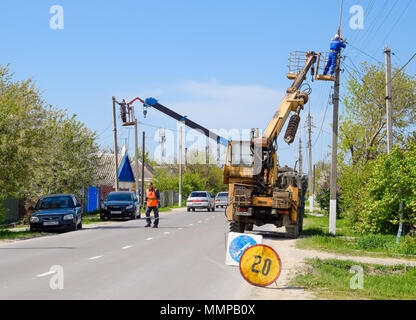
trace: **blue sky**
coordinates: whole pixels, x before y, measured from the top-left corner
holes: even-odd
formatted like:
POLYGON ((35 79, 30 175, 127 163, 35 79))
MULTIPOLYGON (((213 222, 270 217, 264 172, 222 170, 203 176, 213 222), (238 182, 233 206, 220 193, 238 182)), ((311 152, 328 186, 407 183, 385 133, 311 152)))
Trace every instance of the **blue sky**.
MULTIPOLYGON (((256 127, 264 129, 272 116, 290 82, 285 78, 290 51, 327 51, 330 39, 338 29, 340 1, 331 0, 311 1, 120 1, 85 1, 65 0, 43 1, 1 0, 0 5, 0 32, 4 48, 0 51, 0 64, 9 64, 16 80, 33 77, 47 102, 77 114, 79 120, 99 134, 99 142, 103 147, 112 146, 112 122, 111 97, 129 100, 137 96, 144 98, 153 96, 165 105, 211 129, 251 128, 256 127), (52 30, 49 26, 50 15, 49 10, 52 5, 61 5, 64 10, 64 30, 52 30)), ((362 61, 384 61, 383 48, 387 43, 395 54, 392 59, 394 65, 403 65, 415 51, 415 46, 408 37, 415 31, 416 2, 409 0, 344 0, 343 20, 342 24, 343 34, 355 47, 365 52, 367 56, 352 47, 344 52, 351 57, 356 65, 362 61), (361 5, 364 10, 364 30, 352 30, 348 24, 352 16, 349 12, 352 5, 361 5)), ((331 83, 318 81, 310 84, 313 90, 309 106, 314 123, 313 138, 313 163, 330 151, 328 146, 331 142, 332 105, 327 106, 331 83)), ((140 105, 136 104, 141 130, 145 129, 150 150, 157 146, 154 138, 158 126, 176 130, 176 122, 152 110, 146 119, 142 118, 140 105)), ((280 140, 280 162, 292 166, 298 154, 297 141, 289 147, 280 140)), ((119 144, 127 143, 133 151, 133 131, 120 127, 119 144)), ((300 135, 305 142, 306 131, 303 127, 307 113, 303 111, 300 135)), ((416 74, 416 64, 413 60, 406 69, 411 74, 416 74)), ((304 160, 304 172, 308 166, 304 160)))

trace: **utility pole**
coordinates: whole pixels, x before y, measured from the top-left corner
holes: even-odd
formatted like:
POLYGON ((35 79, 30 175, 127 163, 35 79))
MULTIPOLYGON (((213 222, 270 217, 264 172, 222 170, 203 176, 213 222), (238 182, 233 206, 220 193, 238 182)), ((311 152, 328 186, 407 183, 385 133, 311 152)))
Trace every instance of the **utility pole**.
POLYGON ((138 159, 140 155, 139 156, 138 143, 138 122, 136 117, 135 119, 135 123, 134 127, 135 133, 135 163, 136 171, 135 169, 136 179, 136 193, 138 197, 139 195, 139 168, 138 159))
POLYGON ((179 141, 178 145, 179 147, 178 154, 179 172, 179 198, 178 205, 181 206, 182 204, 182 130, 183 126, 181 123, 179 126, 179 141))
POLYGON ((335 80, 333 100, 333 119, 332 150, 331 169, 330 192, 330 203, 329 226, 329 231, 332 235, 336 235, 337 197, 337 159, 338 137, 338 121, 339 101, 340 79, 340 55, 338 55, 336 68, 335 73, 335 80))
POLYGON ((302 176, 303 174, 302 169, 303 171, 303 163, 302 146, 302 141, 300 136, 299 139, 299 175, 301 175, 302 176))
POLYGON ((159 137, 161 145, 161 162, 163 165, 164 161, 165 146, 166 138, 166 129, 164 128, 159 130, 159 137))
POLYGON ((119 187, 118 168, 118 155, 117 136, 117 132, 116 113, 116 101, 114 95, 112 98, 113 113, 113 117, 114 129, 113 128, 114 136, 114 147, 115 167, 115 191, 119 191, 119 187))
POLYGON ((309 189, 310 195, 309 197, 310 211, 313 212, 314 201, 313 184, 313 174, 312 169, 313 171, 312 160, 312 124, 310 112, 309 110, 308 115, 308 153, 309 151, 308 175, 309 189))
POLYGON ((145 131, 143 131, 142 134, 142 165, 141 184, 141 206, 143 209, 145 194, 145 187, 144 183, 145 179, 145 173, 144 175, 145 169, 144 171, 145 165, 145 131))
POLYGON ((184 167, 185 171, 186 170, 187 164, 187 156, 188 148, 185 147, 184 151, 185 151, 184 167))
POLYGON ((392 91, 391 74, 391 50, 386 46, 384 51, 385 55, 385 62, 386 84, 386 98, 385 96, 386 104, 387 126, 387 153, 390 153, 393 147, 392 123, 392 96, 391 89, 392 91))

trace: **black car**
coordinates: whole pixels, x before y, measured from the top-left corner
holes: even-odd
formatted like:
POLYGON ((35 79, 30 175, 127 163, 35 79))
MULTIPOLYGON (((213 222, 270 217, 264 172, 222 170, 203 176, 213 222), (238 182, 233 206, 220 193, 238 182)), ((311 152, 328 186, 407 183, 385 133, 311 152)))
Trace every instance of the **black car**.
POLYGON ((30 231, 64 230, 74 231, 82 228, 82 214, 81 205, 76 196, 69 194, 64 194, 62 195, 49 195, 40 197, 35 207, 29 207, 33 212, 30 216, 30 231))
POLYGON ((109 220, 112 218, 128 218, 134 220, 137 216, 137 212, 139 211, 138 218, 142 217, 139 210, 140 206, 137 197, 134 192, 120 191, 118 192, 113 192, 109 193, 102 205, 100 212, 100 216, 101 220, 109 220))

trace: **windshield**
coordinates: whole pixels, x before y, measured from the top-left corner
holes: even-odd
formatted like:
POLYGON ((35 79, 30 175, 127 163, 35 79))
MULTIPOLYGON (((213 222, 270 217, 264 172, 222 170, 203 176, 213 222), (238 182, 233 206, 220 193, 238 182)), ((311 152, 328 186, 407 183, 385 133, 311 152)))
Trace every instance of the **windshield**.
POLYGON ((232 148, 232 158, 231 165, 234 166, 250 167, 253 163, 253 157, 250 148, 250 141, 233 141, 232 148))
POLYGON ((131 195, 127 193, 122 193, 124 194, 109 194, 106 199, 106 201, 132 201, 131 195))
POLYGON ((192 192, 189 197, 207 197, 207 196, 206 192, 192 192))
POLYGON ((50 197, 44 198, 39 200, 36 206, 38 210, 39 209, 53 209, 70 208, 74 208, 74 204, 72 198, 68 196, 61 196, 59 197, 50 197))
POLYGON ((217 197, 228 197, 228 193, 224 192, 223 193, 219 193, 218 192, 217 197))

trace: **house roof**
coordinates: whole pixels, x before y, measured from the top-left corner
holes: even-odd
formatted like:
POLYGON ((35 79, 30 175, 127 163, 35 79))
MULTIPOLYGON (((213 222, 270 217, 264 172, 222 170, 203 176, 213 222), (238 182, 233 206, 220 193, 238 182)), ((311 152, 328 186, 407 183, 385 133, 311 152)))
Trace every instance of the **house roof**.
MULTIPOLYGON (((98 177, 95 184, 98 185, 106 185, 113 186, 115 181, 114 177, 115 171, 115 159, 114 154, 101 154, 100 167, 98 171, 98 177)), ((139 183, 141 183, 141 160, 138 161, 139 171, 138 177, 137 177, 135 161, 130 160, 130 157, 128 157, 128 161, 130 165, 132 171, 134 175, 134 180, 138 179, 139 183)), ((144 171, 144 181, 146 182, 151 180, 153 176, 153 169, 149 165, 145 164, 144 171)), ((122 181, 120 178, 120 169, 122 169, 123 159, 126 163, 125 155, 119 154, 118 157, 118 162, 119 166, 118 170, 119 176, 119 180, 122 181)))

